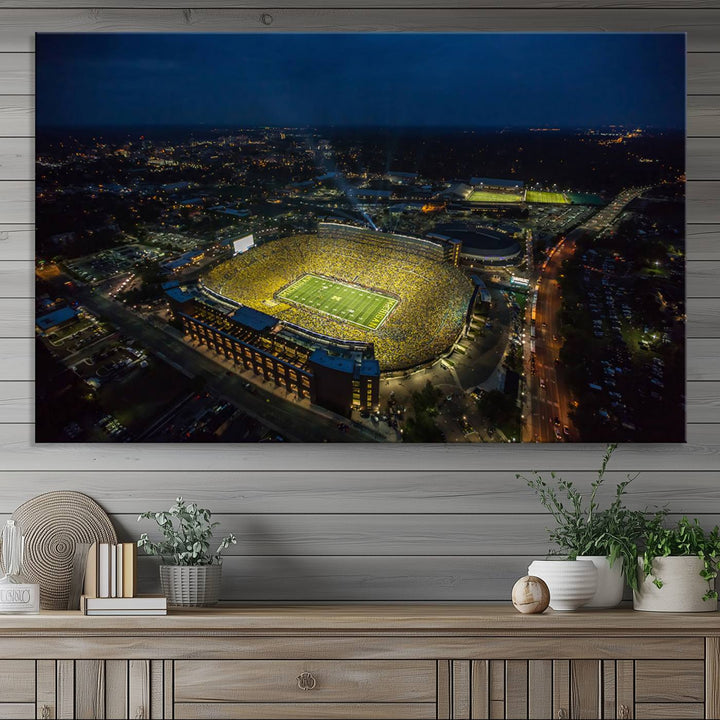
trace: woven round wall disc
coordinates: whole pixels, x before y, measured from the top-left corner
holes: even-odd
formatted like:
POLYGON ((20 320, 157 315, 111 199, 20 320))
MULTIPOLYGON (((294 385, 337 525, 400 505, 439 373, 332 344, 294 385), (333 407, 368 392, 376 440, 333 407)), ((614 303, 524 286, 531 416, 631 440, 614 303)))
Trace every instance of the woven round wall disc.
POLYGON ((117 535, 108 515, 93 499, 84 494, 72 491, 54 491, 39 495, 18 507, 11 517, 20 525, 25 540, 23 572, 29 582, 40 584, 40 608, 50 610, 67 610, 75 547, 76 543, 91 543, 96 542, 117 543, 117 535))

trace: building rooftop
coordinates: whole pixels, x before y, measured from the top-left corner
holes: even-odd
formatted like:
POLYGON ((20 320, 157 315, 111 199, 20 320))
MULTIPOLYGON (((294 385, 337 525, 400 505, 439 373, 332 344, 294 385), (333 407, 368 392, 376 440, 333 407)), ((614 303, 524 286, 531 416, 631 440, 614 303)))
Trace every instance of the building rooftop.
POLYGON ((361 361, 360 368, 360 376, 380 376, 380 370, 379 361, 374 359, 365 359, 361 361))
POLYGON ((166 290, 166 295, 171 299, 179 303, 183 303, 189 301, 195 297, 194 293, 184 290, 179 287, 172 287, 166 290))
POLYGON ((278 322, 276 318, 272 316, 252 308, 243 306, 237 309, 232 316, 233 320, 251 329, 262 332, 275 326, 278 322))
POLYGON ((40 329, 44 331, 61 324, 77 316, 77 312, 75 309, 68 307, 64 307, 36 318, 36 324, 40 329))
POLYGON ((350 358, 339 356, 333 356, 328 354, 325 350, 317 349, 309 356, 309 361, 318 365, 346 373, 354 373, 355 362, 350 358))

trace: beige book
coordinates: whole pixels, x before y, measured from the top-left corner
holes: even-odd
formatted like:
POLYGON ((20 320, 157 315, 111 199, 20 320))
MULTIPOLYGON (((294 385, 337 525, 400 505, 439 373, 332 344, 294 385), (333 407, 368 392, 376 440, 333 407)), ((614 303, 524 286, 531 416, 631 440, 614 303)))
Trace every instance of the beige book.
POLYGON ((84 587, 84 595, 88 597, 98 597, 98 543, 92 543, 88 551, 84 587))
POLYGON ((135 597, 137 593, 137 544, 132 543, 123 543, 123 597, 130 598, 135 597))

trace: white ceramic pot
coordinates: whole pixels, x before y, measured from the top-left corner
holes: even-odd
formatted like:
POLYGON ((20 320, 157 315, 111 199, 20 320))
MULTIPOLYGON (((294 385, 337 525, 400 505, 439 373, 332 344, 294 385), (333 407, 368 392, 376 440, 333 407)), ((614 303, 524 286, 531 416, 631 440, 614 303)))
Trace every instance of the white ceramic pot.
POLYGON ((623 558, 617 558, 611 567, 607 556, 578 556, 577 560, 586 560, 592 562, 597 570, 597 587, 593 597, 583 606, 589 608, 614 608, 621 602, 625 584, 623 573, 623 558))
POLYGON ((549 606, 555 611, 574 611, 589 601, 593 596, 597 587, 597 570, 594 564, 588 560, 576 560, 558 559, 556 560, 539 560, 532 562, 528 569, 528 574, 539 577, 544 580, 550 590, 550 601, 549 606))
POLYGON ((652 577, 643 575, 642 559, 638 559, 639 567, 639 590, 634 592, 634 610, 662 612, 708 612, 717 610, 717 600, 703 600, 703 596, 714 587, 714 583, 704 580, 699 574, 703 568, 703 560, 695 556, 669 556, 653 558, 652 577), (662 580, 663 586, 659 589, 653 582, 654 577, 662 580))

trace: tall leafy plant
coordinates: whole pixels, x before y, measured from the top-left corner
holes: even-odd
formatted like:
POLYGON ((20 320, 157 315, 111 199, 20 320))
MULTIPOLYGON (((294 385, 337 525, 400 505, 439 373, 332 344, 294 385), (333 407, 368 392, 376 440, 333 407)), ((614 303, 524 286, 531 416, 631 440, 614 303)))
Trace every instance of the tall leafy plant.
POLYGON ((555 526, 547 529, 549 540, 559 549, 555 552, 565 554, 571 559, 585 555, 607 555, 611 567, 619 558, 623 558, 623 570, 628 584, 635 590, 638 586, 636 567, 637 559, 637 543, 643 536, 649 516, 660 523, 667 513, 665 509, 659 510, 652 514, 645 511, 630 510, 623 504, 628 485, 638 476, 628 476, 616 485, 612 502, 606 507, 602 508, 597 497, 605 482, 607 467, 618 444, 609 444, 606 449, 596 479, 591 483, 589 497, 585 497, 572 481, 564 480, 551 471, 549 482, 537 471, 532 471, 530 478, 518 473, 517 478, 525 481, 555 521, 555 526))
POLYGON ((155 520, 162 533, 163 540, 158 542, 151 541, 147 533, 143 533, 137 543, 139 548, 143 548, 147 555, 163 556, 169 564, 191 566, 220 564, 222 552, 237 542, 235 536, 231 534, 223 538, 214 553, 210 553, 210 542, 214 528, 220 523, 211 521, 212 513, 207 509, 201 508, 195 503, 185 503, 182 497, 178 497, 175 504, 167 512, 156 512, 150 511, 143 513, 138 517, 138 521, 145 519, 155 520))

